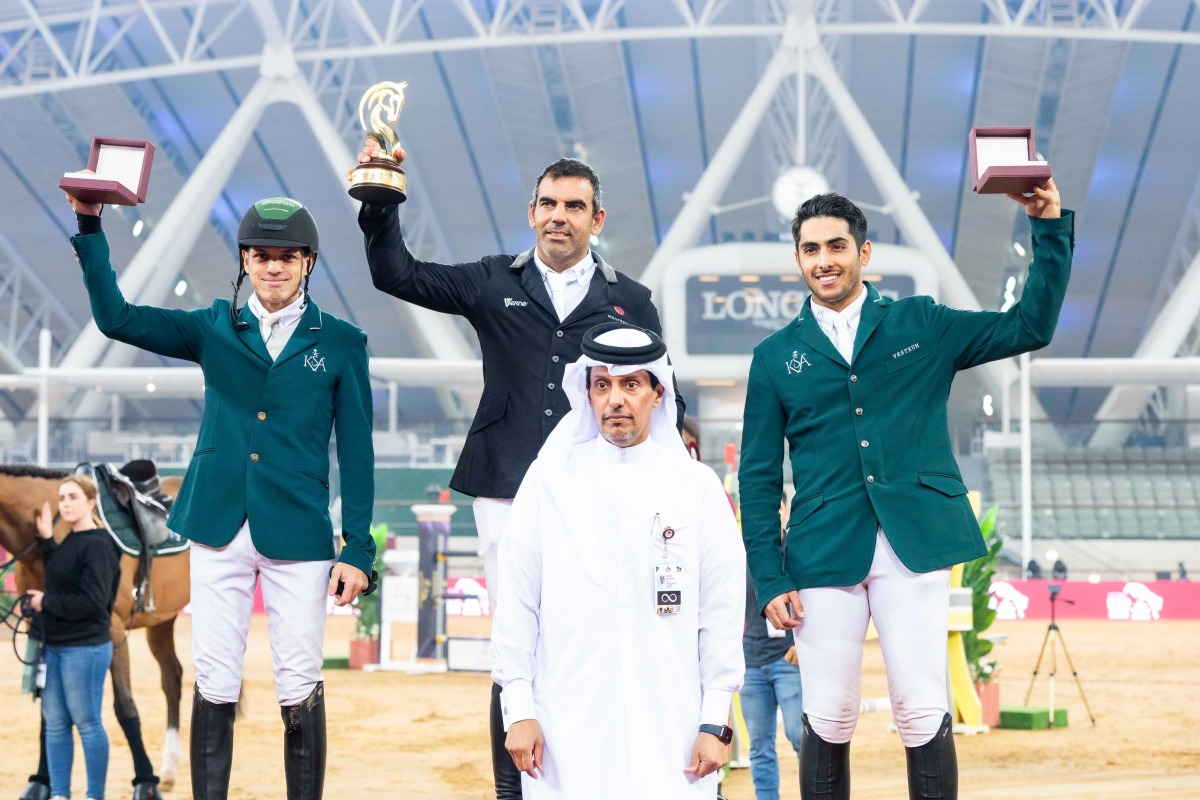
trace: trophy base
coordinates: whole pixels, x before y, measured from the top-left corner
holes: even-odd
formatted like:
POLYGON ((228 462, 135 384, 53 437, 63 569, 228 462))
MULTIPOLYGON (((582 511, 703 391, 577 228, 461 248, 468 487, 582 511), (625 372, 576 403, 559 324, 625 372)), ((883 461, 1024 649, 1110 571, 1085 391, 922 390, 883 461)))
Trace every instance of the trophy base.
POLYGON ((355 168, 351 180, 351 186, 348 192, 351 197, 362 202, 380 205, 397 205, 406 201, 407 178, 401 169, 392 162, 383 161, 379 159, 374 159, 355 168))

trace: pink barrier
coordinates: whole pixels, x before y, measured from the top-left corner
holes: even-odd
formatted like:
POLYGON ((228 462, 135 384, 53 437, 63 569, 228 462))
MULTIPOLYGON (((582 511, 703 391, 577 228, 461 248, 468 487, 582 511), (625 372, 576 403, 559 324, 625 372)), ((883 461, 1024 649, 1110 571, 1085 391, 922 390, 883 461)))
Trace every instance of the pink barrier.
MULTIPOLYGON (((997 581, 992 582, 992 607, 997 609, 997 620, 1050 619, 1050 585, 1061 586, 1056 603, 1056 615, 1062 619, 1102 619, 1132 621, 1150 621, 1173 619, 1200 619, 1200 582, 1178 581, 1104 581, 1100 582, 1039 580, 997 581)), ((465 599, 446 599, 446 613, 451 616, 488 616, 490 612, 484 578, 480 577, 448 578, 446 588, 448 594, 468 595, 465 599)), ((255 593, 254 613, 264 611, 260 587, 255 593)), ((331 608, 331 614, 352 613, 331 608)))
POLYGON ((994 580, 991 589, 992 596, 991 607, 997 610, 997 620, 1046 619, 1050 617, 1050 585, 1062 587, 1055 603, 1057 617, 1063 619, 1102 619, 1132 621, 1150 621, 1173 619, 1200 619, 1200 582, 1178 581, 1104 581, 1100 582, 1039 580, 1007 581, 994 580))

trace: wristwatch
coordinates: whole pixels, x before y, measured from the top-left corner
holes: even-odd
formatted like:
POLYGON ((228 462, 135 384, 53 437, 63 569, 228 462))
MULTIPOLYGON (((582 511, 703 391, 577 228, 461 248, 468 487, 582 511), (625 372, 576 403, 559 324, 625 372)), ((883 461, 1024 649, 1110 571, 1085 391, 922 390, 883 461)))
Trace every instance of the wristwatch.
POLYGON ((709 724, 703 724, 699 726, 699 732, 711 734, 719 739, 723 744, 728 745, 732 742, 733 730, 728 726, 721 726, 709 724))

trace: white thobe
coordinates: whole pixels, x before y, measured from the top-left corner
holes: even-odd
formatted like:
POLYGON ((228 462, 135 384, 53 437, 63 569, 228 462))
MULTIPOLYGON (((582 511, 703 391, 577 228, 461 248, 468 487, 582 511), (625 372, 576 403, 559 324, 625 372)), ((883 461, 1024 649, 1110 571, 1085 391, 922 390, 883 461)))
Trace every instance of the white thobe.
POLYGON ((728 498, 713 470, 650 441, 623 449, 598 438, 573 446, 564 464, 548 462, 544 454, 532 465, 517 494, 500 548, 500 600, 492 629, 506 726, 523 719, 537 719, 545 736, 544 775, 536 780, 522 776, 525 798, 627 798, 715 798, 719 774, 696 780, 685 773, 700 724, 727 725, 731 694, 741 687, 744 669, 741 641, 744 624, 745 554, 728 498), (669 561, 682 565, 681 611, 670 615, 656 614, 654 564, 662 558, 664 527, 675 533, 665 542, 669 561))

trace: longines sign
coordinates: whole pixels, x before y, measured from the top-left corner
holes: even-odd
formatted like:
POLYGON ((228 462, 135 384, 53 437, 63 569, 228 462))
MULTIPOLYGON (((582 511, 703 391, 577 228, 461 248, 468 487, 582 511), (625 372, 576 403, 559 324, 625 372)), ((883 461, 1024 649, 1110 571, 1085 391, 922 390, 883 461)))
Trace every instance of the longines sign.
MULTIPOLYGON (((689 277, 686 284, 687 332, 687 350, 690 355, 748 355, 763 338, 786 325, 799 313, 809 295, 807 288, 798 275, 761 275, 756 283, 744 283, 738 275, 704 275, 689 277)), ((915 288, 914 278, 906 275, 873 276, 872 284, 884 295, 895 299, 913 295, 915 288)))

